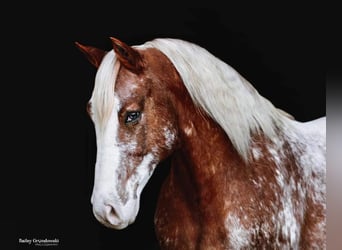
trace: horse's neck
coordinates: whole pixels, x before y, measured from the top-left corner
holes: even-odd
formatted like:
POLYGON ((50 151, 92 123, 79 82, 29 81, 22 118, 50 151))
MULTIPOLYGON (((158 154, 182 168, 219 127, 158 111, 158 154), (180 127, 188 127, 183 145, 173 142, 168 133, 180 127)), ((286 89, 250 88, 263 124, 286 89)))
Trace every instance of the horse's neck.
POLYGON ((186 167, 192 169, 194 174, 199 174, 206 178, 219 174, 220 171, 227 171, 226 166, 227 161, 242 164, 242 161, 233 147, 229 139, 223 130, 214 122, 209 118, 205 119, 200 117, 199 121, 191 121, 185 128, 185 133, 182 139, 182 147, 177 154, 178 160, 183 162, 186 167))
MULTIPOLYGON (((226 214, 224 196, 227 189, 226 185, 233 176, 239 175, 243 172, 238 170, 243 163, 242 159, 238 156, 224 131, 210 118, 204 118, 202 114, 195 110, 188 109, 180 113, 180 139, 181 141, 179 149, 174 153, 169 176, 164 184, 160 194, 158 208, 156 214, 156 227, 159 234, 174 235, 179 231, 187 242, 195 244, 199 234, 207 235, 201 239, 200 244, 204 246, 211 245, 210 241, 211 237, 227 237, 222 220, 217 222, 217 218, 225 218, 226 214), (184 226, 184 230, 178 230, 178 225, 184 226), (215 215, 213 218, 213 211, 215 215)), ((185 105, 182 107, 189 107, 189 105, 185 105)))
POLYGON ((181 146, 174 155, 171 169, 171 173, 174 183, 185 192, 190 192, 196 195, 197 202, 202 203, 208 206, 208 195, 213 199, 216 192, 217 196, 227 188, 220 187, 229 181, 227 178, 232 177, 237 174, 242 173, 241 168, 245 165, 242 159, 237 153, 228 137, 221 127, 209 117, 206 116, 195 109, 191 109, 191 104, 189 109, 184 111, 180 119, 181 137, 181 146))

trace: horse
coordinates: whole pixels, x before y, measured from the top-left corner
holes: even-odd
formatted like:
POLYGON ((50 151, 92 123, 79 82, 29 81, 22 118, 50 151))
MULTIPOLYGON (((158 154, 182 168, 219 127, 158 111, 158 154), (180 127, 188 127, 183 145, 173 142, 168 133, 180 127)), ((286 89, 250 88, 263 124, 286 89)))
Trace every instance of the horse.
POLYGON ((121 230, 134 222, 138 214, 141 193, 159 164, 170 158, 170 170, 161 187, 156 208, 154 222, 156 236, 161 249, 326 249, 326 116, 305 122, 296 120, 288 113, 275 107, 269 100, 260 95, 253 85, 232 67, 197 44, 177 38, 157 38, 140 45, 131 46, 116 38, 110 37, 112 47, 109 51, 75 42, 76 46, 97 69, 93 91, 86 110, 94 124, 97 150, 94 183, 91 199, 94 217, 106 227, 121 230))

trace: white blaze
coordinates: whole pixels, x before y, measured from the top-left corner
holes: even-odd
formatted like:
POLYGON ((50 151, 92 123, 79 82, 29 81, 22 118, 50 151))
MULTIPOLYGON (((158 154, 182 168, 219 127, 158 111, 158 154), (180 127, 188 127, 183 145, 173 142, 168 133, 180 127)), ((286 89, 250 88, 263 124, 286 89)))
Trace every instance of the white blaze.
POLYGON ((121 165, 126 156, 123 155, 125 145, 118 143, 118 131, 119 127, 118 112, 120 105, 118 98, 114 96, 114 107, 106 125, 102 130, 96 124, 96 114, 94 119, 97 141, 97 156, 95 168, 95 176, 93 192, 91 200, 95 217, 106 226, 118 229, 124 228, 134 221, 138 212, 139 208, 140 195, 144 186, 145 186, 154 169, 154 158, 152 154, 145 155, 141 163, 137 166, 135 171, 126 182, 122 181, 126 174, 125 166, 121 165), (124 193, 124 200, 122 197, 124 193))

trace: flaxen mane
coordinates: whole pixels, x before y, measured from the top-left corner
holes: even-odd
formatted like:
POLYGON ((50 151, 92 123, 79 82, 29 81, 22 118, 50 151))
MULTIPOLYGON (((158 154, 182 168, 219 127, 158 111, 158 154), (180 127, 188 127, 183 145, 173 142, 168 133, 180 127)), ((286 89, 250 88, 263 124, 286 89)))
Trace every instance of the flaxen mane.
POLYGON ((289 115, 273 106, 268 100, 261 96, 253 86, 234 69, 222 61, 211 54, 203 48, 191 43, 182 40, 174 39, 156 39, 146 43, 142 46, 136 46, 139 48, 151 47, 156 48, 165 54, 171 61, 179 73, 186 87, 194 102, 211 116, 224 130, 229 137, 239 154, 247 161, 249 155, 251 134, 261 132, 270 139, 275 136, 275 129, 281 129, 288 119, 289 115), (216 71, 216 75, 211 73, 216 71))

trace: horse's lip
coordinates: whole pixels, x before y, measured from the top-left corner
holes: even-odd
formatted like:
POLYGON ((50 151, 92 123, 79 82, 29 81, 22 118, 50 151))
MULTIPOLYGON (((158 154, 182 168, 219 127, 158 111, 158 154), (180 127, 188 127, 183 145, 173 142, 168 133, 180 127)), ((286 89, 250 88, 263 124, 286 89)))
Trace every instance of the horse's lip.
POLYGON ((121 222, 117 224, 112 224, 108 222, 104 222, 106 223, 101 223, 105 226, 112 229, 121 230, 126 228, 130 223, 126 222, 121 222))

